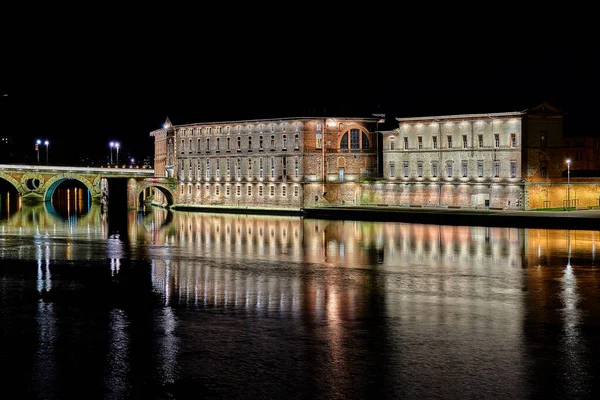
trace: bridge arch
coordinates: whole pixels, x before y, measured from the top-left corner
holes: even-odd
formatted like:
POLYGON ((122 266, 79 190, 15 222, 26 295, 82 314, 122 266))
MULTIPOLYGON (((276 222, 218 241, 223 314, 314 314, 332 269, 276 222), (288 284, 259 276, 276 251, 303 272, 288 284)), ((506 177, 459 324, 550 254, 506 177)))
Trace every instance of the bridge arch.
POLYGON ((136 208, 139 207, 139 198, 143 191, 149 188, 154 188, 159 190, 165 198, 166 202, 167 203, 162 206, 169 207, 174 204, 174 194, 168 186, 164 184, 153 182, 140 182, 137 186, 135 196, 136 208))
POLYGON ((93 184, 86 180, 75 174, 69 174, 68 173, 54 176, 46 181, 42 187, 42 192, 44 197, 44 201, 50 201, 54 192, 59 185, 63 182, 70 179, 76 180, 86 186, 89 191, 90 195, 94 196, 96 194, 94 188, 93 184))
POLYGON ((15 187, 15 188, 18 192, 21 197, 25 194, 24 189, 21 183, 14 178, 8 174, 0 171, 0 179, 3 179, 7 181, 15 187))

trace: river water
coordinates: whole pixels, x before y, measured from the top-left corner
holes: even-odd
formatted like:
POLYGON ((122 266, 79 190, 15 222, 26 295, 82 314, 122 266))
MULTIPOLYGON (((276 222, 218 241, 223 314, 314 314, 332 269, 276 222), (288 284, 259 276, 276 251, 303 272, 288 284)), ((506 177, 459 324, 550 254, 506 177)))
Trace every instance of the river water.
POLYGON ((167 399, 210 398, 360 399, 365 398, 413 399, 518 398, 597 398, 600 373, 600 283, 599 264, 600 232, 316 220, 297 217, 171 212, 157 207, 113 216, 102 214, 97 206, 86 204, 78 208, 58 209, 47 205, 23 206, 17 211, 4 210, 0 222, 0 355, 4 398, 167 399))

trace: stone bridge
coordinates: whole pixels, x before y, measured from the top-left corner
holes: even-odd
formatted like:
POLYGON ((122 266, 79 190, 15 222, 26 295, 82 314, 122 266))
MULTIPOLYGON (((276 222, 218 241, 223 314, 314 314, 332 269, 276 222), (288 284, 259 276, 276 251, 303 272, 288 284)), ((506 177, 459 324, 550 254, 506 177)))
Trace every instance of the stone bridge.
MULTIPOLYGON (((161 205, 168 206, 173 205, 176 183, 172 178, 154 177, 154 169, 122 168, 95 168, 83 167, 14 165, 0 164, 0 179, 4 179, 13 185, 25 203, 37 203, 50 201, 55 190, 62 182, 73 179, 79 181, 88 188, 92 202, 100 203, 104 189, 108 188, 108 196, 110 197, 111 182, 126 182, 127 192, 126 197, 128 209, 138 209, 140 195, 149 188, 154 188, 163 193, 166 203, 161 205)), ((123 199, 112 199, 119 201, 123 199)))

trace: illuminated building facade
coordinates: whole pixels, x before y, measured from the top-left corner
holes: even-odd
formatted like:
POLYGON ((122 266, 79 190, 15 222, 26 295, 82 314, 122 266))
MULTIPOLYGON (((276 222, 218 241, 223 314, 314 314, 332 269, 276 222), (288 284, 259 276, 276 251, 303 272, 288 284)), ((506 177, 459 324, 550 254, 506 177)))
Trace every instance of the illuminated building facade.
MULTIPOLYGON (((176 181, 175 207, 215 206, 294 209, 325 201, 329 186, 347 182, 355 182, 364 177, 376 175, 377 150, 374 131, 379 118, 291 118, 204 123, 174 126, 167 118, 163 128, 149 133, 155 140, 155 158, 154 167, 156 176, 169 177, 176 181)), ((159 204, 161 194, 156 193, 159 204)))
POLYGON ((399 129, 383 133, 383 174, 386 182, 383 188, 383 203, 416 206, 428 206, 517 208, 521 206, 523 188, 522 179, 522 140, 523 112, 508 112, 506 113, 458 115, 409 118, 395 118, 399 123, 399 129))
POLYGON ((377 201, 385 204, 424 207, 523 209, 566 207, 570 200, 570 207, 600 206, 599 151, 600 139, 591 137, 565 137, 563 127, 564 113, 547 102, 530 109, 514 112, 404 118, 396 118, 400 125, 397 129, 385 132, 382 150, 384 183, 377 184, 372 190, 377 201), (566 159, 570 160, 570 172, 567 171, 566 159))

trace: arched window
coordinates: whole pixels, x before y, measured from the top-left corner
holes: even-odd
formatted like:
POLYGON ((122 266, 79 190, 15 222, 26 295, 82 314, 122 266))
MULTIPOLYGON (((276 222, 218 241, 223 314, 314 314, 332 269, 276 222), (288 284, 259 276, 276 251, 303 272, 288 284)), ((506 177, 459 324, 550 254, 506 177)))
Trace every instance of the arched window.
POLYGON ((342 151, 346 150, 355 151, 366 150, 370 150, 370 143, 369 138, 366 132, 361 130, 357 128, 352 128, 345 132, 342 136, 340 143, 340 148, 342 151))
POLYGON ((341 140, 340 147, 343 150, 348 150, 348 133, 345 133, 342 138, 341 140))

